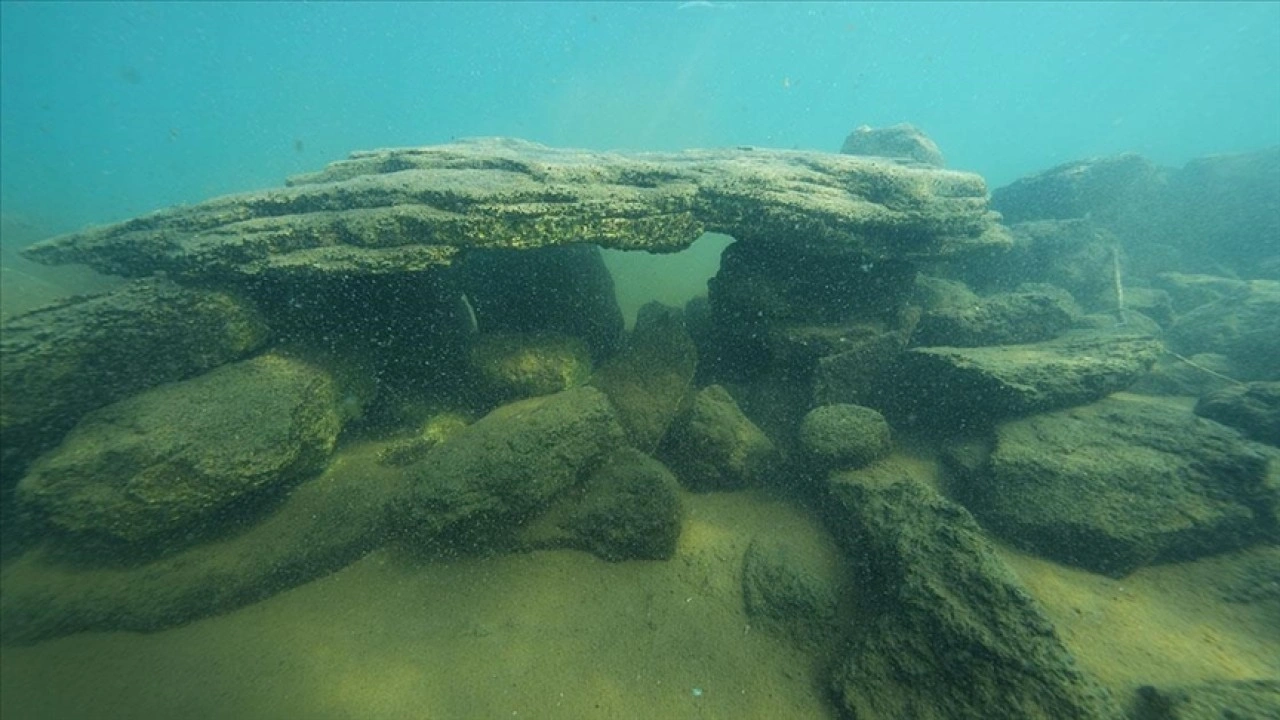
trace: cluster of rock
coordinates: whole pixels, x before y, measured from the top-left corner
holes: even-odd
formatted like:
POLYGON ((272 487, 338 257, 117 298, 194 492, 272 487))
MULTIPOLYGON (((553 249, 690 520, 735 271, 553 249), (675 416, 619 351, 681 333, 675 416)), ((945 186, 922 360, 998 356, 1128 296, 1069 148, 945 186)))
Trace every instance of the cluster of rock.
POLYGON ((770 485, 819 504, 844 555, 757 537, 742 560, 743 600, 749 618, 814 652, 832 653, 833 685, 840 708, 855 718, 1112 718, 1116 702, 1078 669, 1049 621, 988 544, 984 532, 1061 562, 1119 576, 1145 564, 1183 560, 1279 538, 1276 432, 1280 282, 1158 273, 1121 291, 1120 269, 1138 250, 1119 241, 1160 198, 1139 181, 1160 175, 1128 156, 1021 182, 996 196, 1011 229, 991 210, 982 178, 943 169, 938 147, 911 126, 856 130, 840 155, 752 148, 634 155, 563 150, 499 139, 362 153, 274 190, 229 196, 39 243, 28 255, 140 278, 106 295, 77 299, 7 321, 0 344, 5 562, 0 590, 0 639, 22 643, 89 629, 154 630, 241 605, 331 571, 388 542, 423 553, 574 547, 612 561, 671 558, 682 528, 682 494, 770 485), (651 304, 626 333, 598 247, 671 253, 708 230, 734 236, 706 296, 680 309, 651 304), (1193 367, 1256 382, 1212 387, 1195 410, 1116 392, 1164 377, 1147 373, 1171 348, 1193 367), (950 478, 945 497, 893 460, 894 435, 902 431, 940 433, 950 478), (851 624, 849 574, 860 620, 851 624))
POLYGON ((979 177, 883 159, 758 149, 631 155, 555 149, 515 140, 487 139, 434 147, 360 153, 279 189, 224 197, 38 243, 26 254, 44 262, 77 262, 137 280, 105 295, 76 299, 8 321, 3 338, 3 480, 6 558, 32 549, 7 565, 2 623, 6 639, 29 639, 90 627, 152 627, 224 607, 324 571, 387 534, 428 548, 445 541, 519 547, 582 547, 610 559, 670 556, 680 525, 674 478, 700 491, 758 485, 777 459, 774 443, 750 421, 724 387, 696 384, 697 351, 679 312, 651 307, 628 337, 598 247, 667 252, 685 247, 707 230, 731 233, 743 243, 865 258, 945 257, 967 247, 1006 243, 979 177), (269 544, 223 593, 202 592, 230 553, 243 553, 248 541, 269 544), (382 477, 345 509, 315 512, 325 486, 343 504, 353 468, 382 477), (303 502, 316 518, 359 514, 329 538, 292 509, 303 502), (79 579, 117 572, 122 593, 113 600, 79 579), (159 578, 183 586, 165 567, 186 578, 187 591, 140 594, 159 578), (293 530, 263 537, 257 529, 283 521, 293 530), (56 576, 73 583, 61 592, 39 588, 56 576), (65 576, 41 571, 68 562, 65 576))

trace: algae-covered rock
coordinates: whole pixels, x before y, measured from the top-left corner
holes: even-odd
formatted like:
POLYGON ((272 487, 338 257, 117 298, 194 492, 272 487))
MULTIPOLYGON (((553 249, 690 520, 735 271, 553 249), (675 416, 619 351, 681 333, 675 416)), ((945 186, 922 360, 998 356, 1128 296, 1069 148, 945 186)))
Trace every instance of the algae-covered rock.
POLYGON ((38 459, 18 486, 18 498, 60 532, 92 539, 139 543, 186 532, 232 502, 320 471, 332 450, 341 427, 338 390, 329 374, 301 361, 277 353, 223 366, 193 379, 161 386, 89 413, 57 448, 38 459))
POLYGON ((744 414, 728 391, 718 385, 712 385, 698 392, 690 409, 677 420, 660 453, 685 486, 699 491, 740 489, 761 481, 771 467, 776 452, 772 441, 744 414))
POLYGON ((1231 556, 1231 561, 1223 565, 1221 570, 1210 579, 1219 597, 1228 602, 1242 604, 1270 602, 1280 602, 1280 544, 1264 544, 1231 556))
POLYGON ((1280 144, 1239 153, 1218 154, 1194 158, 1170 177, 1161 232, 1162 240, 1180 247, 1187 255, 1186 267, 1217 268, 1246 277, 1280 279, 1274 275, 1265 275, 1268 262, 1274 267, 1275 258, 1280 254, 1280 215, 1275 201, 1280 195, 1280 144))
POLYGON ((470 362, 484 390, 492 397, 504 401, 554 393, 584 384, 591 375, 591 358, 587 346, 578 338, 558 333, 488 333, 480 335, 472 346, 470 362))
POLYGON ((479 138, 439 146, 362 151, 317 173, 290 179, 289 187, 222 197, 44 241, 29 248, 25 255, 45 263, 83 263, 107 272, 135 277, 160 271, 195 277, 297 277, 398 274, 450 264, 463 248, 521 249, 588 243, 610 248, 670 252, 686 248, 705 232, 721 232, 742 240, 790 245, 836 244, 878 257, 943 256, 968 247, 1006 242, 996 214, 989 211, 986 185, 978 175, 847 155, 753 148, 629 154, 553 148, 510 138, 479 138))
POLYGON ((1163 190, 1165 180, 1163 171, 1138 153, 1124 153, 1113 156, 1091 158, 1069 162, 1020 179, 1009 185, 993 191, 992 203, 1008 224, 1032 220, 1063 220, 1092 216, 1108 219, 1124 215, 1134 204, 1147 199, 1163 190))
POLYGON ((403 469, 413 478, 413 496, 403 509, 408 539, 420 543, 432 543, 451 530, 474 530, 482 535, 503 535, 548 507, 557 497, 580 482, 610 452, 623 442, 623 431, 607 398, 593 387, 579 387, 551 395, 535 397, 503 405, 440 444, 421 461, 403 469))
POLYGON ((856 469, 886 456, 892 448, 890 428, 883 416, 874 409, 851 404, 834 404, 821 406, 810 411, 803 419, 799 433, 801 447, 812 464, 822 472, 837 469, 856 469))
POLYGON ((676 478, 660 462, 632 448, 623 448, 606 457, 581 487, 570 492, 544 515, 533 522, 521 533, 521 544, 539 548, 566 547, 585 551, 609 561, 638 560, 667 560, 674 555, 681 528, 681 505, 676 478))
POLYGON ((1201 397, 1193 410, 1196 414, 1238 429, 1254 440, 1280 447, 1280 382, 1253 382, 1241 385, 1230 385, 1201 397))
POLYGON ((1124 311, 1116 311, 1112 305, 1113 316, 1118 314, 1128 321, 1130 312, 1134 312, 1151 319, 1162 328, 1170 326, 1174 322, 1176 317, 1171 296, 1167 291, 1161 289, 1137 286, 1127 286, 1123 289, 1124 295, 1124 311))
POLYGON ((1246 291, 1201 306, 1181 316, 1168 331, 1168 341, 1171 348, 1184 356, 1200 353, 1218 353, 1226 356, 1231 362, 1236 380, 1280 381, 1280 281, 1255 280, 1249 283, 1246 291))
POLYGON ((262 344, 268 332, 257 310, 245 300, 226 292, 186 288, 161 278, 136 281, 101 295, 78 297, 5 320, 0 327, 0 461, 9 484, 17 481, 21 465, 52 445, 88 412, 156 385, 186 379, 246 355, 262 344))
POLYGON ((809 373, 820 358, 855 349, 873 335, 901 329, 902 312, 915 289, 916 263, 870 256, 849 248, 786 247, 771 244, 735 242, 722 251, 719 270, 708 282, 708 298, 713 326, 707 336, 708 372, 717 379, 749 380, 776 370, 799 376, 809 373))
POLYGON ((341 450, 320 476, 301 482, 263 516, 251 517, 242 530, 130 567, 100 568, 66 564, 47 548, 34 550, 6 565, 0 580, 0 637, 5 642, 28 642, 86 630, 157 630, 254 602, 336 569, 392 538, 421 544, 441 539, 443 534, 484 526, 496 534, 541 510, 599 464, 623 436, 605 397, 591 388, 580 388, 504 406, 442 442, 417 463, 399 467, 382 462, 377 444, 341 450))
POLYGON ((961 492, 968 507, 995 532, 1013 544, 1052 559, 1110 575, 1124 575, 1145 564, 1189 559, 1241 547, 1263 538, 1268 528, 1269 501, 1264 486, 1268 459, 1248 445, 1235 432, 1163 402, 1134 396, 1117 396, 1091 405, 1026 418, 999 425, 989 461, 963 473, 961 492))
POLYGON ((896 328, 890 329, 863 326, 854 332, 840 333, 839 351, 818 359, 812 375, 812 401, 818 404, 836 404, 840 403, 867 404, 884 396, 887 384, 892 386, 894 370, 907 346, 914 324, 908 319, 896 328))
POLYGON ((913 344, 925 346, 975 347, 1036 342, 1053 339, 1071 328, 1079 312, 1069 293, 1044 286, 1013 293, 1001 293, 962 305, 947 305, 925 312, 921 317, 912 337, 913 344))
POLYGON ((1095 311, 1112 310, 1115 306, 1115 268, 1118 260, 1123 271, 1128 268, 1123 239, 1107 226, 1091 217, 1013 222, 1008 228, 1013 241, 1010 248, 983 248, 939 269, 951 277, 963 280, 972 288, 984 294, 1015 290, 1025 283, 1045 284, 1064 290, 1084 306, 1095 311))
POLYGON ((889 389, 889 404, 900 414, 931 425, 956 428, 986 424, 1000 419, 1088 403, 1128 387, 1154 363, 1162 347, 1159 341, 1145 336, 1115 335, 1093 331, 1074 331, 1054 340, 1038 343, 971 348, 942 347, 916 348, 904 354, 895 370, 896 385, 889 389))
POLYGON ((411 437, 399 439, 391 442, 379 452, 379 461, 385 465, 400 466, 411 464, 423 459, 432 448, 466 428, 472 420, 457 412, 446 412, 434 415, 427 420, 416 434, 411 437))
POLYGON ((597 370, 589 383, 604 392, 615 407, 633 446, 651 453, 657 447, 679 413, 692 384, 697 365, 697 349, 685 326, 682 311, 654 302, 641 308, 634 328, 623 351, 597 370))
POLYGON ((83 631, 156 631, 253 603, 343 567, 386 541, 393 512, 407 501, 411 489, 404 473, 378 464, 373 447, 340 450, 322 474, 299 484, 266 513, 251 513, 242 529, 142 564, 110 567, 91 567, 67 562, 46 545, 7 563, 0 573, 0 643, 29 643, 83 631))
POLYGON ((1242 280, 1204 274, 1190 274, 1175 272, 1164 272, 1156 275, 1152 282, 1157 288, 1165 290, 1169 295, 1176 312, 1185 313, 1204 305, 1228 298, 1246 295, 1249 290, 1249 283, 1242 280))
POLYGON ((828 484, 836 503, 831 528, 855 560, 855 581, 867 601, 869 616, 856 627, 848 653, 834 674, 834 688, 839 709, 857 720, 1079 720, 1118 717, 1104 691, 1080 671, 1041 608, 999 559, 971 515, 891 464, 880 463, 862 470, 833 474, 828 484))
POLYGON ((1205 395, 1236 383, 1229 377, 1234 368, 1225 356, 1209 353, 1203 353, 1188 357, 1165 353, 1158 358, 1149 371, 1131 386, 1127 391, 1140 394, 1196 397, 1205 395))
POLYGON ((904 159, 924 165, 942 168, 944 164, 943 156, 936 143, 921 130, 910 124, 903 123, 887 127, 873 128, 865 125, 857 128, 846 137, 840 151, 843 154, 904 159))

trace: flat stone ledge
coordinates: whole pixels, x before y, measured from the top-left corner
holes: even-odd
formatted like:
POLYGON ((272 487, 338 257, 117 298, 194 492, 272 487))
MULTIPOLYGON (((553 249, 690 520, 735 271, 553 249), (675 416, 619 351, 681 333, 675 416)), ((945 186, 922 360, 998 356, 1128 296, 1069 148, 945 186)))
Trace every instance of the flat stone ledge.
POLYGON ((722 232, 743 241, 847 249, 877 259, 943 256, 971 246, 1008 243, 997 214, 989 210, 986 184, 978 175, 899 163, 892 160, 814 152, 743 148, 635 154, 553 148, 511 138, 480 138, 437 146, 357 152, 319 172, 290 178, 286 187, 221 197, 43 241, 26 250, 27 257, 49 264, 83 263, 108 273, 139 277, 162 271, 190 277, 298 276, 418 272, 450 263, 459 250, 472 247, 524 249, 575 243, 592 243, 614 249, 672 252, 686 248, 705 232, 722 232))

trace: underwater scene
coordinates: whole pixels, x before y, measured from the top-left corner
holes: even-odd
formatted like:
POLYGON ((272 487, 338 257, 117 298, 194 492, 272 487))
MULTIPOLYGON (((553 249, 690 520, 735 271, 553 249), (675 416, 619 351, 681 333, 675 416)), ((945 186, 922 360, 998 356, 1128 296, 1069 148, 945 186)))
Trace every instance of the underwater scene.
POLYGON ((622 3, 0 3, 0 718, 27 719, 209 719, 1258 720, 1280 720, 1280 3, 771 3, 700 1, 622 3))

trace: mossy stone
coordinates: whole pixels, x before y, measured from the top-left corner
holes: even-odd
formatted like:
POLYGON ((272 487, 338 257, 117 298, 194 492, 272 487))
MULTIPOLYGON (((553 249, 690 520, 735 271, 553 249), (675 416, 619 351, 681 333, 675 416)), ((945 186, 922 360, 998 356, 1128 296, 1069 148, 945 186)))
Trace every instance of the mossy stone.
POLYGON ((856 469, 888 455, 892 447, 890 427, 884 417, 876 410, 858 405, 842 403, 822 406, 810 411, 803 420, 800 429, 800 444, 810 461, 823 469, 856 469))

